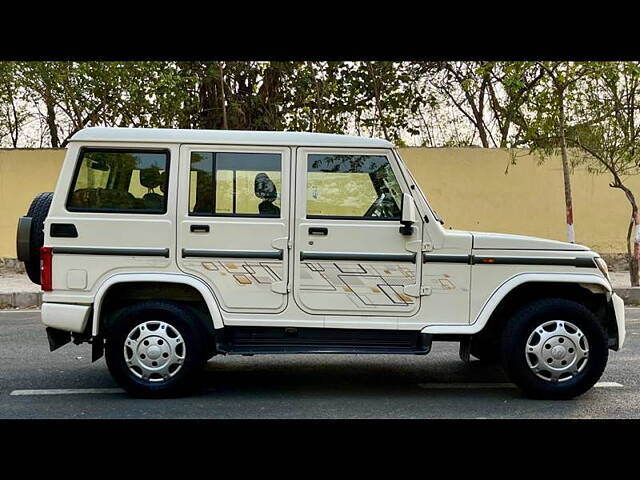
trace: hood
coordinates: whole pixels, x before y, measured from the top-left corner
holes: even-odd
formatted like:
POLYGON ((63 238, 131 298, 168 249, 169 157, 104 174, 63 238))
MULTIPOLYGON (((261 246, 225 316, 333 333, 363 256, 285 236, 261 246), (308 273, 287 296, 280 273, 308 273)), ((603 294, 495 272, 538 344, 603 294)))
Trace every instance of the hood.
POLYGON ((473 236, 473 249, 487 249, 498 250, 502 249, 519 250, 542 250, 565 251, 590 251, 588 247, 582 245, 528 236, 495 233, 477 232, 470 232, 473 236))

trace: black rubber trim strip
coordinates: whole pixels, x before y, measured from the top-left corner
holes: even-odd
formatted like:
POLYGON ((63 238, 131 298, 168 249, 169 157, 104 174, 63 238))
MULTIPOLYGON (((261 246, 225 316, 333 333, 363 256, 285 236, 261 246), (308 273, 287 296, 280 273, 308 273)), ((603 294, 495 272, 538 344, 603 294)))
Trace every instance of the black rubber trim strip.
POLYGON ((597 268, 596 264, 592 257, 552 258, 528 257, 522 257, 494 256, 484 255, 482 256, 472 255, 472 264, 493 265, 493 264, 526 265, 539 265, 562 266, 572 266, 582 268, 597 268))
POLYGON ((206 257, 229 258, 252 258, 259 259, 261 258, 283 260, 283 251, 279 250, 269 251, 249 251, 217 250, 200 250, 186 249, 182 248, 182 258, 195 257, 206 257))
POLYGON ((99 255, 126 256, 158 256, 168 258, 169 256, 169 248, 109 248, 95 247, 91 248, 83 247, 53 247, 52 253, 57 254, 99 255))
POLYGON ((460 263, 471 264, 471 255, 458 255, 436 254, 429 254, 423 253, 423 263, 460 263))
POLYGON ((306 252, 300 251, 300 261, 311 260, 335 260, 358 261, 378 261, 401 262, 407 262, 416 263, 416 253, 406 254, 391 254, 373 253, 369 254, 347 253, 319 252, 306 252))
POLYGON ((487 265, 493 265, 498 264, 507 265, 539 265, 562 266, 573 266, 581 268, 596 268, 595 263, 591 257, 553 258, 502 256, 476 255, 461 255, 431 254, 423 253, 423 263, 463 263, 472 265, 476 264, 487 265))

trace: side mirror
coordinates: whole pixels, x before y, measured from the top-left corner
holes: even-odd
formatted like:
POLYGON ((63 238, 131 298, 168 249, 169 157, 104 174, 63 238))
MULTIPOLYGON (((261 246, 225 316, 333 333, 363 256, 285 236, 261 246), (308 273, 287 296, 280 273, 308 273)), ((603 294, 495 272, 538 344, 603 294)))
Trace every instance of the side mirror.
POLYGON ((416 222, 417 217, 415 204, 412 196, 405 193, 402 199, 402 207, 401 218, 400 222, 402 225, 399 230, 401 234, 409 236, 413 234, 414 228, 413 226, 416 222))

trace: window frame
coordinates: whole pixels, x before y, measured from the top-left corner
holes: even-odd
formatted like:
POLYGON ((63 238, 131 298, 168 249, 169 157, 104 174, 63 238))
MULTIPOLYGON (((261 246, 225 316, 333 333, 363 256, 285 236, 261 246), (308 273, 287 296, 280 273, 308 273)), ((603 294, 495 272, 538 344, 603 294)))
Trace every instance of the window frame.
MULTIPOLYGON (((285 187, 284 182, 284 172, 283 168, 284 162, 284 154, 280 151, 269 151, 231 150, 223 150, 219 148, 207 150, 206 149, 193 148, 189 148, 187 157, 189 178, 191 173, 191 158, 194 153, 210 153, 214 155, 218 153, 237 154, 274 154, 280 156, 280 169, 276 171, 280 173, 281 180, 280 193, 281 206, 279 215, 268 215, 235 213, 215 213, 217 186, 217 173, 215 155, 212 161, 213 170, 212 174, 213 190, 213 212, 190 212, 191 192, 191 187, 189 182, 187 201, 187 217, 211 218, 215 217, 230 218, 246 218, 269 219, 283 219, 282 204, 282 189, 285 187)), ((233 200, 235 206, 235 189, 236 177, 234 174, 234 185, 233 200)))
MULTIPOLYGON (((346 220, 399 222, 401 218, 401 214, 398 218, 332 215, 326 215, 308 214, 308 204, 307 200, 308 190, 308 163, 310 155, 330 155, 353 156, 380 156, 385 157, 400 189, 402 193, 405 193, 401 180, 403 177, 399 175, 393 163, 392 158, 387 150, 363 149, 363 151, 358 151, 353 149, 341 147, 332 148, 328 147, 310 147, 303 150, 301 165, 304 175, 305 180, 303 189, 304 193, 304 218, 311 220, 346 220)), ((402 205, 399 204, 400 212, 402 211, 402 205)))
POLYGON ((169 186, 169 179, 171 163, 171 151, 167 148, 149 148, 127 147, 102 147, 93 146, 89 147, 80 147, 74 171, 65 202, 65 208, 68 212, 93 213, 100 214, 104 213, 125 214, 162 215, 166 215, 168 210, 168 202, 170 193, 169 186), (166 157, 166 167, 164 171, 166 174, 167 184, 164 196, 163 210, 159 211, 146 209, 103 209, 75 207, 68 205, 75 190, 76 184, 82 164, 84 154, 92 152, 111 153, 164 153, 166 157))

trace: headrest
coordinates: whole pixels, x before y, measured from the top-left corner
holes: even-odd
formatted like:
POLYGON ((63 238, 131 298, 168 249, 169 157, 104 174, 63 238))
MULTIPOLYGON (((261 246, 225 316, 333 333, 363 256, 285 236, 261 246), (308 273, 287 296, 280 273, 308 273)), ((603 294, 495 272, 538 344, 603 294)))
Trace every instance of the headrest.
POLYGON ((258 198, 266 200, 275 200, 277 197, 277 190, 275 185, 266 173, 258 173, 255 178, 255 186, 254 188, 255 194, 258 198))
POLYGON ((163 194, 166 194, 167 182, 167 172, 165 171, 160 174, 161 183, 160 184, 160 189, 163 194))
POLYGON ((159 170, 157 167, 149 167, 151 168, 140 169, 140 184, 147 188, 153 189, 159 186, 163 183, 163 179, 159 170))

